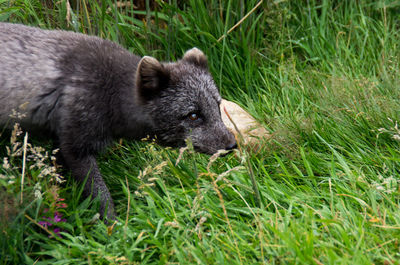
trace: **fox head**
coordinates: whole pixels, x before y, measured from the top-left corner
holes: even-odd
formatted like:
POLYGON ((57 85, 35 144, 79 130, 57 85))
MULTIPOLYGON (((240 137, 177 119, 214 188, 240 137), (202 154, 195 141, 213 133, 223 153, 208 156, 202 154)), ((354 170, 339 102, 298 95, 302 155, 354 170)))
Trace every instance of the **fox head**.
POLYGON ((153 126, 154 133, 158 142, 164 145, 178 147, 185 145, 185 141, 188 137, 196 150, 203 153, 212 154, 221 149, 229 150, 236 147, 236 142, 232 133, 228 131, 221 118, 220 107, 221 97, 211 75, 208 70, 207 58, 198 48, 192 48, 185 53, 182 59, 174 63, 162 63, 152 57, 146 56, 142 58, 138 65, 136 77, 136 84, 139 98, 149 111, 153 126))

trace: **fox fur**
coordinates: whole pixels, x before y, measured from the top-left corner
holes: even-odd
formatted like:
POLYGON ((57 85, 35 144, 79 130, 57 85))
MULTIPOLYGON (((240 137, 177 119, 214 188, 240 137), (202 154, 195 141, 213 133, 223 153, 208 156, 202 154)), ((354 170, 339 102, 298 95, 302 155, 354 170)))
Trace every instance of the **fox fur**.
POLYGON ((112 143, 113 139, 124 138, 137 140, 148 136, 155 137, 161 145, 179 147, 185 145, 185 139, 190 138, 195 149, 201 152, 211 154, 220 149, 233 149, 236 145, 235 139, 222 122, 219 107, 221 97, 211 75, 208 70, 207 59, 203 52, 196 48, 188 50, 180 61, 174 62, 161 62, 150 56, 140 57, 131 53, 116 43, 93 36, 58 30, 47 30, 16 24, 0 23, 0 126, 12 126, 14 122, 19 122, 23 129, 36 133, 48 133, 59 146, 61 155, 72 176, 84 185, 85 196, 100 197, 100 214, 111 219, 115 216, 113 201, 96 163, 96 155, 112 143), (19 121, 9 117, 14 110, 25 114, 19 121))

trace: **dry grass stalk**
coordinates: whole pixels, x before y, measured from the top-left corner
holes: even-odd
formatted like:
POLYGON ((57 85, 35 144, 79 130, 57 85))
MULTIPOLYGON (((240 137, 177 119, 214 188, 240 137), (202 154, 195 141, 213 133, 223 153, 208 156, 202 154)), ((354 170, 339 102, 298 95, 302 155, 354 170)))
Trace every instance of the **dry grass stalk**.
POLYGON ((228 112, 226 108, 227 107, 224 107, 224 111, 226 115, 230 121, 233 125, 236 131, 239 136, 240 140, 238 143, 239 150, 243 153, 244 153, 246 158, 247 166, 252 184, 253 189, 256 201, 258 207, 261 207, 262 204, 261 197, 257 184, 256 180, 251 163, 245 150, 242 150, 241 145, 244 141, 243 133, 239 130, 237 125, 228 112))
POLYGON ((23 194, 24 180, 25 176, 26 162, 27 144, 28 137, 28 133, 26 132, 25 134, 23 148, 23 155, 22 168, 21 185, 21 195, 20 204, 22 204, 23 200, 23 194))
POLYGON ((252 10, 251 10, 241 19, 232 27, 227 31, 227 33, 222 35, 217 41, 218 42, 219 42, 223 39, 229 34, 245 20, 249 17, 248 16, 252 14, 263 2, 263 0, 261 0, 256 4, 252 10))
POLYGON ((124 235, 124 239, 126 239, 126 232, 128 224, 129 213, 130 207, 130 202, 131 196, 129 187, 129 183, 127 178, 125 175, 126 187, 127 187, 128 199, 126 214, 125 225, 124 235))

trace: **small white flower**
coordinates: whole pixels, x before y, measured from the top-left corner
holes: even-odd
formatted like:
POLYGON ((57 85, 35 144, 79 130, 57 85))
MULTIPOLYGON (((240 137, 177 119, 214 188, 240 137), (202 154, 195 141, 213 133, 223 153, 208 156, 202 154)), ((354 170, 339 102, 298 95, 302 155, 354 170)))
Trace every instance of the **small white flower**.
POLYGON ((10 168, 10 163, 9 165, 8 159, 9 158, 5 157, 3 159, 3 168, 6 169, 6 170, 10 168))
POLYGON ((34 189, 34 194, 35 198, 40 199, 42 198, 42 195, 40 183, 39 182, 35 184, 34 189))

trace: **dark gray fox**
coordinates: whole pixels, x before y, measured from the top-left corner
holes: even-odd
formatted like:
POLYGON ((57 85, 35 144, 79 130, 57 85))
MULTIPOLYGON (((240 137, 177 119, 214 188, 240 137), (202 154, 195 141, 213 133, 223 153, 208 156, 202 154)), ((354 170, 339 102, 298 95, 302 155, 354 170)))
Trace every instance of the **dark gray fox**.
POLYGON ((113 201, 100 173, 94 157, 114 140, 122 137, 130 139, 141 139, 148 136, 155 137, 160 144, 168 146, 179 147, 185 145, 185 139, 190 138, 195 150, 210 154, 220 149, 232 149, 236 147, 235 139, 222 122, 219 107, 221 100, 218 90, 209 72, 206 56, 197 48, 189 49, 180 61, 169 63, 163 63, 152 57, 146 56, 141 58, 129 52, 117 44, 97 37, 59 30, 45 30, 16 24, 0 23, 0 126, 12 126, 15 121, 9 117, 13 110, 27 114, 18 121, 25 130, 50 133, 59 146, 64 163, 78 181, 82 182, 86 179, 84 190, 86 196, 100 197, 100 215, 110 218, 115 217, 113 201))

